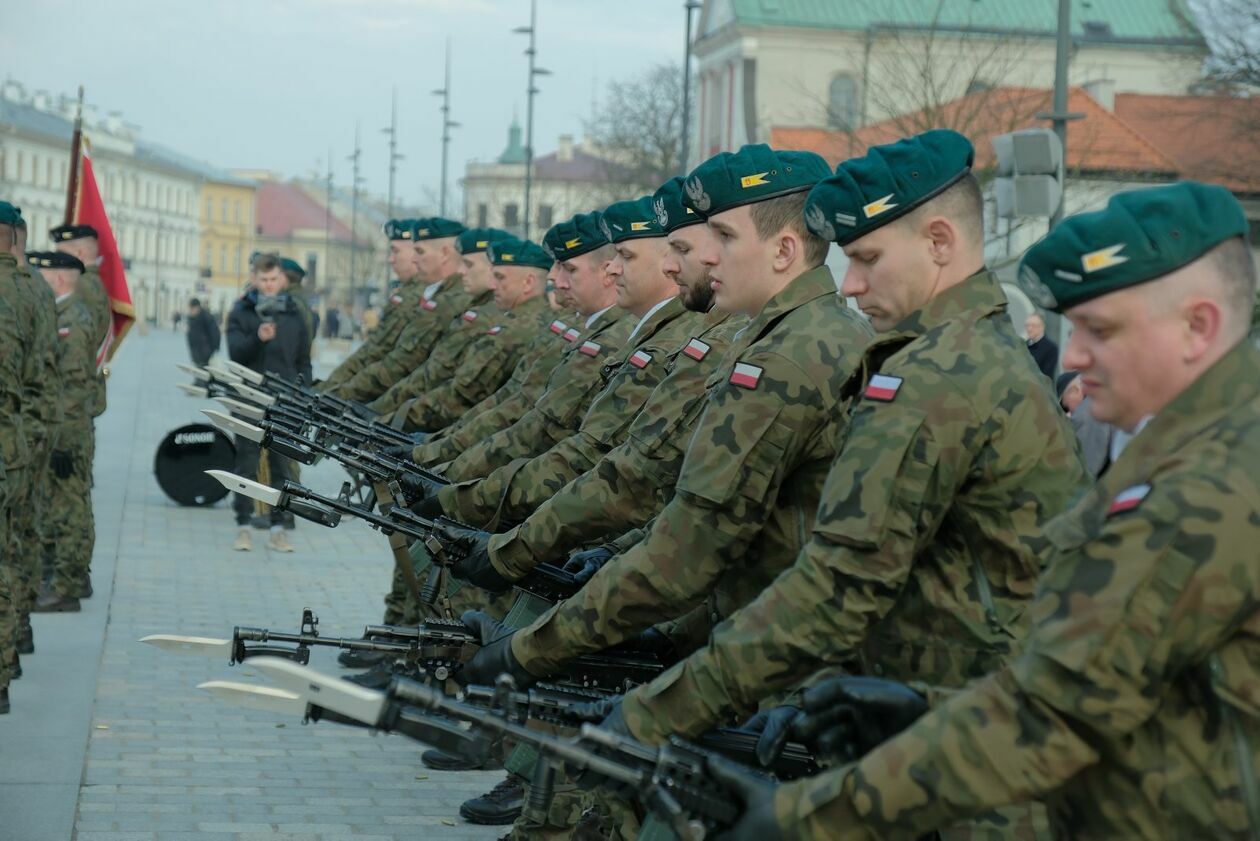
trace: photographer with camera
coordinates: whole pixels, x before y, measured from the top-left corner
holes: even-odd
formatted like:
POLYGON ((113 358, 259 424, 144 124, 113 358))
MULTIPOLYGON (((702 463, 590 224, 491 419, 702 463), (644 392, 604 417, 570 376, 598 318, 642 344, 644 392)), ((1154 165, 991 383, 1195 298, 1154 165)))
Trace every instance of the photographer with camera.
MULTIPOLYGON (((228 318, 228 345, 230 359, 261 373, 270 372, 295 382, 299 376, 307 383, 311 382, 310 340, 305 322, 297 305, 284 291, 286 280, 279 258, 273 255, 261 255, 255 263, 254 286, 234 306, 228 318)), ((252 547, 250 528, 254 501, 237 493, 233 503, 238 532, 233 548, 238 551, 250 551, 252 547)), ((259 444, 238 437, 235 472, 242 477, 256 478, 260 456, 259 444)), ((296 464, 274 453, 268 453, 269 484, 279 487, 285 478, 297 478, 296 464)), ((292 552, 293 548, 283 530, 283 513, 272 508, 270 515, 270 535, 267 548, 282 552, 292 552)))

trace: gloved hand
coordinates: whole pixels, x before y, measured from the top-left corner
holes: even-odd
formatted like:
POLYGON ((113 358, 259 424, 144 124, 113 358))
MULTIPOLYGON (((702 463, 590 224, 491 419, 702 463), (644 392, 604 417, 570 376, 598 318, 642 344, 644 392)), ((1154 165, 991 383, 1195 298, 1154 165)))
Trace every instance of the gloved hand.
POLYGON ((592 578, 613 556, 613 550, 605 545, 575 553, 563 564, 563 569, 574 576, 575 580, 580 584, 584 584, 592 578))
POLYGON ((807 690, 802 696, 803 714, 794 720, 789 732, 790 738, 805 744, 819 757, 842 763, 855 761, 885 741, 908 727, 929 709, 927 702, 919 693, 896 681, 864 676, 846 676, 827 680, 807 690))
POLYGON ((430 518, 441 515, 440 506, 437 513, 422 513, 414 506, 419 502, 432 498, 446 485, 437 482, 423 475, 403 471, 399 477, 399 483, 413 511, 422 516, 430 518))
POLYGON ((433 495, 422 498, 410 505, 411 511, 421 517, 432 520, 439 518, 446 514, 441 502, 435 494, 441 488, 434 488, 433 495))
POLYGON ((505 592, 512 587, 512 582, 507 579, 494 568, 491 562, 488 548, 489 532, 444 525, 443 532, 445 536, 456 541, 461 550, 465 552, 464 556, 451 566, 451 571, 455 576, 490 592, 497 593, 505 592))
MULTIPOLYGON (((573 705, 571 711, 580 721, 593 723, 597 722, 597 729, 608 731, 637 743, 626 724, 622 712, 622 695, 617 695, 573 705)), ((593 774, 588 771, 583 771, 577 775, 575 782, 580 788, 588 789, 600 788, 626 800, 633 799, 636 793, 632 787, 616 783, 606 778, 593 774)))
POLYGON ((723 841, 781 841, 785 836, 778 823, 775 813, 775 799, 778 783, 741 765, 718 755, 710 754, 706 759, 706 766, 714 778, 724 785, 740 800, 743 807, 738 822, 714 837, 723 841))
POLYGON ((56 449, 50 452, 50 467, 57 478, 63 480, 70 478, 74 473, 74 465, 73 454, 69 451, 56 449))
POLYGON ((758 762, 764 767, 771 767, 779 757, 787 741, 791 725, 804 714, 802 709, 796 706, 785 705, 759 711, 741 726, 741 730, 759 735, 756 752, 758 762))
POLYGON ((455 676, 460 685, 494 685, 500 674, 507 673, 514 681, 518 689, 526 689, 539 679, 526 671, 513 654, 511 648, 511 638, 517 632, 482 611, 470 610, 461 614, 461 622, 478 638, 482 646, 455 676))
POLYGON ((416 431, 410 434, 413 445, 418 446, 427 442, 430 433, 425 431, 416 431))
POLYGON ((382 454, 391 458, 409 461, 411 461, 414 445, 409 444, 395 444, 384 447, 381 450, 382 454))
POLYGON ((672 663, 676 658, 676 649, 673 641, 665 634, 653 627, 644 630, 637 636, 625 643, 625 647, 637 652, 649 653, 655 655, 662 661, 672 663))
POLYGON ((353 414, 364 420, 373 420, 377 417, 377 413, 366 405, 358 401, 346 401, 347 405, 353 414))

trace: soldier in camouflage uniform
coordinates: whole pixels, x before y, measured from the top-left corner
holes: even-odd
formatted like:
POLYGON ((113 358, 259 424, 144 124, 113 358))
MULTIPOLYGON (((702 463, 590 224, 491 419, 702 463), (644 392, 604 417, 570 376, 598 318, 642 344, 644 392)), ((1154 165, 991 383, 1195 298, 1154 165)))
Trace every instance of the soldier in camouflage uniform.
POLYGON ((10 529, 15 525, 14 500, 6 468, 10 462, 21 463, 26 445, 23 424, 24 379, 27 350, 24 345, 25 331, 20 310, 15 304, 15 296, 5 291, 16 288, 17 262, 11 251, 16 239, 15 226, 21 215, 11 203, 0 201, 0 345, 6 349, 0 356, 0 713, 9 713, 9 689, 19 632, 19 619, 17 597, 18 578, 14 565, 17 559, 9 557, 10 529))
POLYGON ((84 265, 74 256, 60 251, 29 254, 30 264, 38 269, 57 297, 57 364, 61 382, 59 398, 61 422, 48 433, 55 443, 50 457, 51 485, 47 545, 51 550, 51 576, 34 607, 33 612, 72 612, 80 610, 79 596, 91 557, 91 541, 84 538, 94 532, 91 502, 91 464, 89 459, 92 416, 90 412, 95 384, 97 350, 94 319, 88 307, 77 295, 77 283, 84 274, 84 265))
POLYGON ((384 314, 378 326, 364 337, 363 343, 316 387, 320 391, 338 396, 338 387, 371 363, 385 355, 394 345, 401 331, 414 317, 422 295, 423 285, 417 278, 418 269, 412 245, 415 219, 392 219, 385 223, 382 230, 389 240, 388 261, 400 283, 388 296, 384 314))
POLYGON ((338 387, 337 395, 349 399, 363 401, 375 400, 422 365, 434 347, 450 329, 454 319, 469 307, 472 296, 461 278, 458 240, 466 230, 460 223, 438 217, 416 220, 412 230, 412 244, 419 282, 423 285, 418 312, 411 314, 409 322, 402 328, 392 346, 379 358, 338 387))
POLYGON ((313 358, 313 346, 316 335, 316 316, 310 305, 302 285, 307 272, 295 260, 285 257, 280 257, 280 266, 286 282, 284 291, 294 303, 298 310, 307 332, 308 344, 307 353, 309 357, 313 358))
POLYGON ((1003 803, 1044 797, 1058 837, 1077 839, 1251 838, 1260 830, 1260 792, 1255 771, 1260 755, 1260 571, 1253 546, 1260 536, 1260 351, 1247 339, 1249 309, 1257 280, 1243 210, 1224 188, 1187 182, 1114 195, 1104 210, 1071 217, 1029 250, 1020 266, 1020 281, 1039 303, 1066 314, 1076 327, 1062 359, 1067 368, 1080 370, 1097 419, 1137 433, 1096 486, 1046 527, 1049 564, 1031 609, 1033 627, 1017 660, 945 700, 905 731, 857 762, 774 790, 720 768, 750 805, 733 838, 907 839, 1003 803))

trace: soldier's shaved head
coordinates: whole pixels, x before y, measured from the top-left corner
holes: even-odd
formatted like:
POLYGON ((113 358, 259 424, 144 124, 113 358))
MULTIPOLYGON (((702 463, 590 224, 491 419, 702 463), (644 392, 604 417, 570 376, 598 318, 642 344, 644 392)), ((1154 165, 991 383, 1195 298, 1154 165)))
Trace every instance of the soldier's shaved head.
POLYGON ((0 224, 0 252, 9 252, 13 251, 16 240, 16 232, 13 226, 5 224, 0 224))

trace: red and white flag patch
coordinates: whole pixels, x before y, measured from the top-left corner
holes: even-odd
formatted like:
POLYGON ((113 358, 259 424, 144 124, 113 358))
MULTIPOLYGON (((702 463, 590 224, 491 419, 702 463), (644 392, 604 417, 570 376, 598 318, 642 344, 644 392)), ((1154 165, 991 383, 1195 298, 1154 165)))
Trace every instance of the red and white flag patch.
POLYGON ((566 342, 573 342, 579 337, 580 333, 577 328, 570 328, 564 332, 562 336, 566 342))
POLYGON ((869 382, 864 392, 864 398, 885 402, 893 402, 903 382, 902 378, 880 374, 875 374, 869 382))
POLYGON ((478 313, 473 310, 467 310, 462 314, 462 319, 470 323, 474 321, 478 318, 478 313))
POLYGON ((630 364, 639 369, 646 367, 652 360, 652 355, 644 351, 640 350, 634 353, 629 359, 630 364))
POLYGON ((399 294, 395 294, 390 297, 391 303, 396 305, 403 303, 403 299, 399 294))
POLYGON ((702 361, 711 349, 710 345, 696 338, 692 338, 689 342, 683 349, 683 354, 697 361, 702 361))
POLYGON ((422 298, 420 304, 421 308, 426 311, 434 311, 437 307, 436 301, 426 298, 422 298))
POLYGON ((590 357, 594 357, 598 355, 602 349, 600 344, 590 341, 585 341, 579 348, 579 352, 590 357))
POLYGON ((561 335, 565 333, 567 325, 558 320, 554 320, 550 325, 549 328, 552 332, 558 335, 561 335))
POLYGON ((744 363, 736 363, 728 382, 747 389, 756 389, 763 371, 761 367, 744 363))
POLYGON ((497 325, 489 329, 487 332, 488 335, 497 335, 503 330, 503 326, 497 325))
POLYGON ((58 337, 64 338, 70 335, 71 329, 69 326, 58 327, 58 337))
POLYGON ((1139 484, 1128 488, 1122 491, 1115 497, 1110 506, 1107 513, 1108 517, 1134 509, 1144 500, 1151 490, 1151 484, 1139 484))

